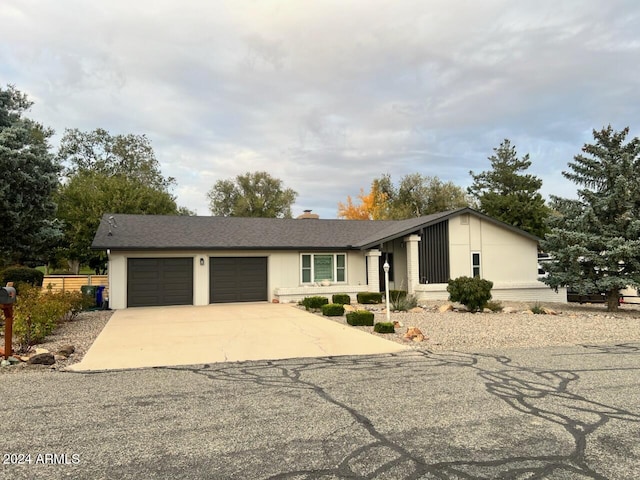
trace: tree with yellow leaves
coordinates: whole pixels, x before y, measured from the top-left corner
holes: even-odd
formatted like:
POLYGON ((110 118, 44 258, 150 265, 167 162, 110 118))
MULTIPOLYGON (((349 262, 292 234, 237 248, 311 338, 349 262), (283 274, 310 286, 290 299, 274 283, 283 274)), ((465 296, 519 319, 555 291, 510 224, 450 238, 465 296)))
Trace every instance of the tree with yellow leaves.
POLYGON ((393 184, 389 173, 373 180, 369 194, 365 194, 363 188, 357 197, 361 203, 355 204, 351 196, 347 197, 346 203, 338 202, 338 217, 346 219, 376 220, 403 219, 417 217, 468 206, 473 203, 463 189, 450 182, 443 182, 437 177, 430 177, 416 173, 405 175, 401 180, 398 187, 393 184))
POLYGON ((377 179, 372 182, 369 194, 365 194, 362 187, 357 197, 362 203, 355 205, 351 196, 347 196, 346 204, 341 202, 338 203, 338 218, 357 220, 378 220, 386 218, 387 204, 388 195, 380 189, 379 181, 377 179))

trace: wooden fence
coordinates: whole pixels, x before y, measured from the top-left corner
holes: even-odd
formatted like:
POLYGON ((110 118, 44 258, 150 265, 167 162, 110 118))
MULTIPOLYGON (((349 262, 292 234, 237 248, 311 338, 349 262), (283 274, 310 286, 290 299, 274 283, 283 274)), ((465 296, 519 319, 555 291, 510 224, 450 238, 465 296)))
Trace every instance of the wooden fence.
POLYGON ((108 286, 108 275, 46 275, 43 280, 43 289, 49 291, 55 292, 62 291, 80 291, 82 286, 86 285, 103 286, 108 286))

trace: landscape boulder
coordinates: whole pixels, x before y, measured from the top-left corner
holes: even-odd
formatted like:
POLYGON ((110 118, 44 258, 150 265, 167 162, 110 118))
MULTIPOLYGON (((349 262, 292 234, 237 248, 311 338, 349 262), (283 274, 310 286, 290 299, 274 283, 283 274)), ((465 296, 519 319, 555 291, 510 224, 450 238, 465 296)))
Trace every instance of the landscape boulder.
POLYGON ((68 357, 74 353, 76 348, 72 345, 66 345, 61 348, 57 353, 57 355, 68 357))
POLYGON ((420 342, 425 340, 426 337, 423 334, 419 328, 415 327, 409 327, 407 331, 404 336, 404 338, 408 340, 412 340, 416 342, 420 342))
POLYGON ((48 352, 46 353, 38 353, 30 357, 27 363, 32 365, 36 364, 45 365, 53 365, 55 362, 55 358, 53 354, 48 352))

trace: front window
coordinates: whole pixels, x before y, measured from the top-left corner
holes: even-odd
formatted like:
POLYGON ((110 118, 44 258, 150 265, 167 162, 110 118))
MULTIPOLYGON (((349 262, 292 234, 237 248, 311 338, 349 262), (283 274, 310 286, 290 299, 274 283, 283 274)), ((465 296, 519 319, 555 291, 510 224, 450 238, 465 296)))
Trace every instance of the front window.
POLYGON ((479 252, 473 252, 472 255, 472 277, 481 277, 481 256, 479 252))
POLYGON ((346 282, 346 254, 301 254, 301 277, 302 283, 319 283, 325 281, 336 283, 346 282))

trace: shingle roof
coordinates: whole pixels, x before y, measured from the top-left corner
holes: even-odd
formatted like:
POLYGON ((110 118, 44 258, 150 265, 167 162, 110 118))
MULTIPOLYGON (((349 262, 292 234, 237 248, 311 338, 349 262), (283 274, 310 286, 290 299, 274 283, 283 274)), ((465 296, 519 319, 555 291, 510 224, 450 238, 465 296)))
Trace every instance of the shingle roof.
POLYGON ((423 227, 463 213, 469 212, 494 222, 531 238, 536 238, 522 231, 467 208, 422 217, 397 221, 291 219, 191 216, 175 216, 108 214, 103 216, 92 245, 93 249, 168 249, 191 250, 214 249, 332 249, 369 248, 401 236, 417 232, 423 227))

